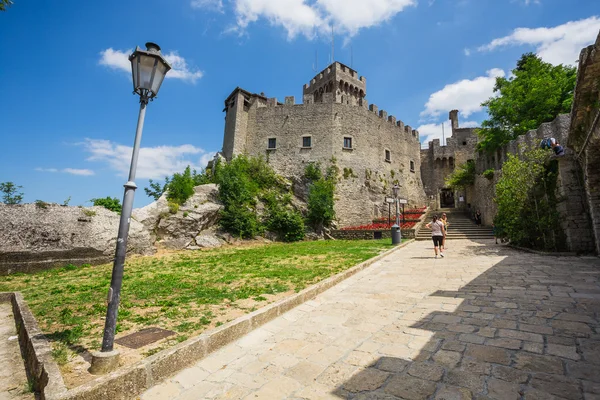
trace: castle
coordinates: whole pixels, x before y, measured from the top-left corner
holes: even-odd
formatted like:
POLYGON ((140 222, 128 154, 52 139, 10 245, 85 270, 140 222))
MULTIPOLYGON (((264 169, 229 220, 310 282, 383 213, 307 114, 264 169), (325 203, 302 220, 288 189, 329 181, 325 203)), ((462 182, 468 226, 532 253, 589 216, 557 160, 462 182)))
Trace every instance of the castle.
MULTIPOLYGON (((453 120, 453 137, 448 139, 448 145, 440 147, 439 141, 434 141, 429 150, 421 150, 418 132, 373 104, 368 105, 365 98, 367 93, 366 79, 344 64, 335 62, 322 71, 303 87, 303 104, 296 104, 293 96, 285 98, 284 104, 260 94, 252 93, 238 87, 225 100, 225 129, 222 154, 228 160, 239 154, 264 157, 277 172, 293 180, 296 188, 300 187, 306 164, 318 163, 324 168, 334 163, 340 171, 336 194, 335 211, 341 226, 369 223, 374 218, 389 215, 385 197, 391 196, 391 188, 395 183, 400 186, 399 198, 407 199, 409 206, 420 206, 431 203, 432 197, 436 205, 448 203, 449 197, 440 192, 444 178, 460 161, 473 158, 475 139, 473 129, 459 129, 457 111, 450 113, 453 120)), ((296 194, 302 197, 301 189, 296 194)))

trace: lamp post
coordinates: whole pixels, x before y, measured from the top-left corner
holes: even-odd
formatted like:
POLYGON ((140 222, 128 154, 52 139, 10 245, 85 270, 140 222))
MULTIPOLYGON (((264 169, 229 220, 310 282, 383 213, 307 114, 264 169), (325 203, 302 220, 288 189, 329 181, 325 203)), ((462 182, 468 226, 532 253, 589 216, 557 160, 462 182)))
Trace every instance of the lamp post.
POLYGON ((391 228, 392 244, 399 244, 401 241, 401 230, 399 221, 399 217, 398 210, 399 210, 398 203, 398 199, 399 185, 395 184, 392 189, 395 202, 396 213, 395 224, 391 228))
POLYGON ((132 67, 132 74, 134 91, 140 98, 140 108, 128 180, 125 184, 123 203, 118 232, 115 256, 110 287, 107 300, 108 304, 101 351, 93 354, 90 372, 94 374, 103 374, 109 372, 118 366, 119 354, 113 349, 117 320, 124 266, 127 248, 128 233, 136 186, 135 179, 138 157, 147 103, 155 99, 166 73, 172 68, 162 55, 159 46, 150 42, 146 44, 146 51, 138 47, 129 57, 132 67))

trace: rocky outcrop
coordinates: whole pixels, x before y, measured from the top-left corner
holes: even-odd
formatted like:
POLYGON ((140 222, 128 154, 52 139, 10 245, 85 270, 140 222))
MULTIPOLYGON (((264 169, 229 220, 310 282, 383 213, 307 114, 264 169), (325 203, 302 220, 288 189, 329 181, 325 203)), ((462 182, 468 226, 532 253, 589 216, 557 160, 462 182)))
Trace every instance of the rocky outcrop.
POLYGON ((217 247, 225 243, 212 228, 218 222, 219 213, 222 208, 217 199, 218 191, 216 184, 207 184, 195 187, 195 194, 176 210, 170 207, 165 195, 146 207, 134 210, 133 218, 143 224, 154 236, 157 245, 169 249, 195 249, 207 247, 217 247))
MULTIPOLYGON (((47 203, 33 204, 11 205, 0 203, 0 276, 17 272, 29 272, 69 264, 96 264, 110 262, 114 257, 120 215, 101 207, 68 207, 47 203)), ((128 241, 128 253, 143 254, 151 254, 155 251, 150 233, 141 223, 131 220, 128 241)))

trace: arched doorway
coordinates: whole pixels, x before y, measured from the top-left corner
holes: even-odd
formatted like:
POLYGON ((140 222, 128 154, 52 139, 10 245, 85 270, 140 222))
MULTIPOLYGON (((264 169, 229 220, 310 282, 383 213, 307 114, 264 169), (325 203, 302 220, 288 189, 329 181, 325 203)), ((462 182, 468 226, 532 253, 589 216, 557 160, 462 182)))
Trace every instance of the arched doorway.
POLYGON ((455 208, 454 192, 452 189, 446 188, 444 188, 440 190, 440 207, 443 208, 455 208))

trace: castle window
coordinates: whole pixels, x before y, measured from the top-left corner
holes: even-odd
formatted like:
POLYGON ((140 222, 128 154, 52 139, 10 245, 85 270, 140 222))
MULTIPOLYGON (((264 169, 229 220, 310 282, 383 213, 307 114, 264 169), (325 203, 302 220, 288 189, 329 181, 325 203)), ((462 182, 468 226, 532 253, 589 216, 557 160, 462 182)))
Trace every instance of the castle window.
POLYGON ((391 162, 391 154, 390 150, 387 150, 386 148, 385 153, 385 161, 387 162, 391 162))
POLYGON ((310 136, 303 136, 302 139, 302 147, 305 148, 311 148, 312 146, 312 137, 310 136))
POLYGON ((276 138, 268 138, 268 149, 276 149, 276 138))
POLYGON ((343 146, 343 148, 348 149, 352 149, 352 138, 350 137, 344 137, 343 146))
POLYGON ((415 172, 415 165, 414 161, 411 160, 410 163, 410 170, 411 172, 415 172))
POLYGON ((468 144, 466 143, 468 142, 464 141, 462 142, 463 146, 466 146, 468 144))

